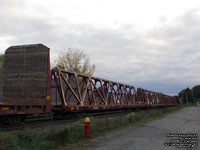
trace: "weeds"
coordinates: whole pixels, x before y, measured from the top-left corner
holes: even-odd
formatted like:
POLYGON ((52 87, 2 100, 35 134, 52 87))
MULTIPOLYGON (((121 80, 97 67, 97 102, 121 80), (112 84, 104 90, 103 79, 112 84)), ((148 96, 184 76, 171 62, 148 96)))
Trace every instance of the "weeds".
MULTIPOLYGON (((59 146, 72 144, 85 139, 84 134, 84 121, 82 118, 80 121, 69 124, 66 124, 66 126, 58 129, 53 128, 46 131, 42 133, 40 130, 34 129, 27 129, 20 131, 14 131, 10 132, 0 133, 0 150, 47 150, 59 147, 59 146)), ((95 137, 102 134, 102 133, 106 133, 112 131, 112 130, 121 128, 133 125, 137 123, 155 119, 160 118, 170 113, 181 109, 183 106, 176 107, 161 109, 148 110, 137 112, 133 112, 127 115, 120 115, 116 117, 111 117, 99 118, 91 117, 91 137, 95 137)))

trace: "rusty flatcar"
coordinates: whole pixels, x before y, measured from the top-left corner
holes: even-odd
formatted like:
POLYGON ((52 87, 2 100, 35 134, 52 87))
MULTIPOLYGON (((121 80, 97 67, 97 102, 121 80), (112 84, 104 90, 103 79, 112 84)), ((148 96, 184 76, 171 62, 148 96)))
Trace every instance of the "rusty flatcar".
POLYGON ((136 90, 134 86, 103 79, 95 77, 68 71, 57 68, 50 69, 50 49, 42 44, 33 44, 31 45, 10 46, 5 52, 5 60, 3 73, 0 73, 0 120, 5 120, 9 119, 18 121, 25 118, 28 115, 48 115, 53 112, 66 113, 70 112, 91 111, 126 109, 150 107, 159 107, 174 106, 178 105, 176 98, 174 97, 151 91, 140 88, 136 90))

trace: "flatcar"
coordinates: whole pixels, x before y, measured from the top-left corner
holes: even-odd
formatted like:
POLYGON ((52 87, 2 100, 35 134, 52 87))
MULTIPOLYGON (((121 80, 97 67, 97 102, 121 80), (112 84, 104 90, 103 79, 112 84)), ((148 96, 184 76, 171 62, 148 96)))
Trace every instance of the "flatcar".
POLYGON ((6 120, 15 121, 20 121, 24 120, 26 116, 45 115, 50 115, 53 113, 63 113, 90 111, 108 111, 122 109, 126 109, 160 107, 178 106, 177 100, 175 97, 139 88, 136 90, 134 86, 121 83, 87 75, 68 71, 57 68, 50 69, 50 48, 42 44, 33 44, 29 45, 10 46, 5 52, 4 70, 0 75, 0 119, 2 123, 6 120))

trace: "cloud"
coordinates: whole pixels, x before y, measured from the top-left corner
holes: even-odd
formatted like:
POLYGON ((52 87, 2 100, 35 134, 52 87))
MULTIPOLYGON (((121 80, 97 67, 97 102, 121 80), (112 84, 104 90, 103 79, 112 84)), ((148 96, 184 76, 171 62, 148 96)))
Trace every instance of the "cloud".
POLYGON ((186 12, 180 16, 170 21, 166 21, 148 30, 142 30, 137 28, 134 24, 124 23, 120 23, 116 26, 113 27, 103 24, 79 23, 72 21, 68 18, 61 18, 48 15, 49 9, 47 10, 42 8, 42 14, 40 15, 33 9, 29 10, 26 8, 28 4, 23 1, 19 5, 18 1, 0 1, 0 16, 1 20, 0 27, 0 36, 1 48, 5 49, 11 45, 38 43, 42 43, 51 48, 51 63, 53 64, 55 60, 60 53, 68 48, 76 48, 85 50, 91 58, 91 62, 96 65, 96 69, 95 76, 117 81, 145 88, 152 90, 169 94, 176 94, 182 89, 188 86, 192 86, 200 82, 199 76, 200 72, 198 68, 200 64, 200 28, 199 30, 200 22, 199 9, 194 9, 186 12))

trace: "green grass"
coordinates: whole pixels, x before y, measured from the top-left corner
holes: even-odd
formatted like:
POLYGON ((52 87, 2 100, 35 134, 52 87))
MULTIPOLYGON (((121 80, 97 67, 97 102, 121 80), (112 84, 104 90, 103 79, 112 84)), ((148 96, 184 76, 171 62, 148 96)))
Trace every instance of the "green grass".
MULTIPOLYGON (((86 144, 90 142, 87 138, 84 137, 84 119, 81 119, 80 121, 69 124, 67 124, 63 127, 53 128, 46 130, 42 132, 38 129, 25 129, 21 131, 17 131, 7 132, 0 133, 0 150, 40 150, 59 149, 63 147, 67 147, 68 149, 72 149, 79 144, 86 144)), ((126 115, 120 115, 116 117, 111 117, 99 118, 91 117, 91 138, 116 130, 134 125, 134 124, 148 121, 164 117, 168 114, 184 108, 186 106, 180 106, 178 107, 174 107, 162 109, 147 110, 138 112, 134 112, 130 114, 126 115)))

